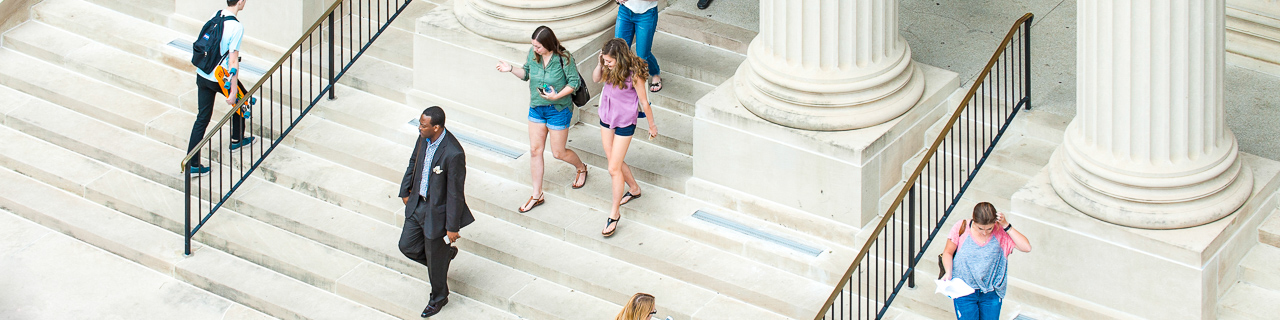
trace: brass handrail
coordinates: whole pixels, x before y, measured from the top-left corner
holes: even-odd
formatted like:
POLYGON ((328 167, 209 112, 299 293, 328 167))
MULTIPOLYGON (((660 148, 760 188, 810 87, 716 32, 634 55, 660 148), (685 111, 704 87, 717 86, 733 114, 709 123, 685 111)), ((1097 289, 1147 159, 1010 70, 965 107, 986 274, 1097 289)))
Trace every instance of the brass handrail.
POLYGON ((836 286, 815 317, 815 320, 821 320, 832 306, 843 288, 848 284, 857 268, 868 255, 877 238, 883 231, 888 223, 894 218, 895 214, 925 168, 929 163, 928 159, 932 158, 946 137, 976 94, 980 86, 989 74, 1001 55, 1013 40, 1018 31, 1023 25, 1035 16, 1031 13, 1026 13, 1014 23, 996 50, 969 89, 963 101, 950 117, 948 121, 912 173, 901 188, 895 200, 889 207, 880 221, 874 229, 850 266, 840 279, 836 286))
MULTIPOLYGON (((335 0, 333 4, 321 15, 317 19, 309 29, 305 32, 299 38, 280 58, 267 72, 263 73, 266 76, 261 79, 244 94, 244 97, 252 97, 261 87, 287 60, 321 25, 321 23, 326 21, 346 0, 335 0)), ((215 129, 221 127, 235 115, 235 110, 234 108, 226 114, 214 125, 209 128, 216 128, 207 132, 204 138, 193 148, 189 152, 182 160, 180 164, 182 172, 186 172, 189 161, 201 148, 207 144, 218 131, 215 129)))

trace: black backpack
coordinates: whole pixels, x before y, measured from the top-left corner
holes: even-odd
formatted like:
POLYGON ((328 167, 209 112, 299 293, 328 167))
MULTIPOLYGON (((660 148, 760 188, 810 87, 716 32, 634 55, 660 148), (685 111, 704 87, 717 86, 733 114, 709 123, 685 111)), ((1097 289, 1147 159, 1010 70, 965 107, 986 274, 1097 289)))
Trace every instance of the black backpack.
POLYGON ((235 16, 223 16, 219 10, 216 15, 204 24, 201 30, 193 44, 193 55, 191 59, 191 63, 200 70, 210 74, 223 58, 220 48, 222 40, 223 26, 225 21, 230 20, 239 22, 235 16))

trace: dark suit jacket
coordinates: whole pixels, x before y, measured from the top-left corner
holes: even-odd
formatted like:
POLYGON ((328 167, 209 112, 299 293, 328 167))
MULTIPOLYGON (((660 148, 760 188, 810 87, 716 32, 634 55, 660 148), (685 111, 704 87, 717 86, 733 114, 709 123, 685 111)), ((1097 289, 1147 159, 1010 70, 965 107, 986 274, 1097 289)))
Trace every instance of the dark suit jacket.
POLYGON ((458 140, 450 133, 446 131, 442 136, 441 145, 437 148, 431 164, 425 173, 432 175, 427 187, 428 205, 419 209, 419 189, 423 172, 420 163, 424 162, 427 146, 425 139, 419 138, 411 157, 400 187, 399 198, 409 197, 405 210, 406 217, 412 215, 422 226, 428 239, 444 237, 446 231, 457 232, 463 227, 473 222, 474 218, 465 202, 464 185, 466 175, 465 154, 458 140), (440 168, 440 173, 433 172, 435 168, 440 168))

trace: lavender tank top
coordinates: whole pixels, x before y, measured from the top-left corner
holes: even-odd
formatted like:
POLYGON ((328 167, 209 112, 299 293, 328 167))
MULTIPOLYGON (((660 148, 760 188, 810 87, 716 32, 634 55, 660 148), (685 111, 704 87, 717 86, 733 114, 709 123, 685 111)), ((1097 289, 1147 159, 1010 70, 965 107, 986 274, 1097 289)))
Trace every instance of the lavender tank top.
MULTIPOLYGON (((621 128, 636 124, 638 116, 638 96, 633 86, 631 81, 626 81, 621 89, 607 83, 604 84, 601 94, 598 113, 601 121, 611 129, 621 128)), ((630 75, 627 80, 631 80, 630 75)))

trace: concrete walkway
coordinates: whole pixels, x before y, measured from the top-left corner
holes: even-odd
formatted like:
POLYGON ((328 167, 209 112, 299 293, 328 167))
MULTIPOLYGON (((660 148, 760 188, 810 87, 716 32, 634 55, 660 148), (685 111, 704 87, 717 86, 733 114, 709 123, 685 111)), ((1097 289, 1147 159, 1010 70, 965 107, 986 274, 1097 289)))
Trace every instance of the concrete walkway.
POLYGON ((0 319, 69 319, 84 318, 107 319, 273 319, 266 315, 145 267, 123 258, 22 218, 8 211, 0 210, 0 280, 0 319))

